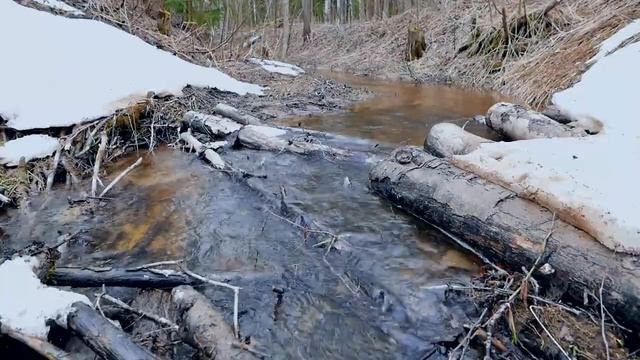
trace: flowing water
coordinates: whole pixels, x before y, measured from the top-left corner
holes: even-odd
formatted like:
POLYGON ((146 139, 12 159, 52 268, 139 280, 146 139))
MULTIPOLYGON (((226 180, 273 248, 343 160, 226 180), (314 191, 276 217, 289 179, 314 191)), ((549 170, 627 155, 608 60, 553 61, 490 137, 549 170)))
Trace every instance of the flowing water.
MULTIPOLYGON (((259 349, 275 358, 372 359, 440 357, 437 344, 454 340, 468 322, 469 304, 447 298, 442 292, 424 289, 432 285, 467 280, 479 271, 479 262, 452 245, 445 236, 382 201, 368 190, 368 169, 373 161, 380 159, 389 148, 368 141, 337 137, 323 140, 353 151, 355 155, 344 161, 241 149, 227 150, 222 156, 235 167, 266 176, 239 180, 206 167, 196 156, 166 147, 144 155, 144 163, 122 181, 110 195, 114 199, 100 206, 70 205, 68 198, 79 198, 79 190, 58 190, 47 200, 35 198, 27 209, 10 212, 3 219, 3 247, 19 249, 36 239, 53 245, 58 234, 85 230, 65 251, 62 262, 67 265, 90 266, 105 264, 116 268, 170 259, 186 259, 190 269, 203 274, 234 273, 234 284, 241 286, 241 336, 249 336, 259 349), (328 237, 304 231, 288 221, 320 227, 338 236, 334 251, 314 246, 328 237), (303 215, 284 220, 293 208, 303 215)), ((439 91, 402 85, 383 85, 382 100, 373 100, 357 106, 353 112, 336 116, 332 124, 329 117, 306 119, 304 125, 388 143, 422 143, 427 119, 418 120, 421 113, 442 119, 481 113, 491 104, 492 96, 444 88, 439 91), (400 95, 389 99, 390 86, 400 95), (427 95, 442 94, 444 98, 434 99, 427 95), (457 107, 456 116, 446 112, 457 107)), ((231 323, 232 295, 214 287, 205 292, 231 323)), ((109 174, 116 174, 136 159, 134 155, 110 167, 109 174)))
POLYGON ((434 125, 441 122, 454 123, 477 135, 494 140, 500 139, 497 135, 485 126, 469 121, 471 117, 486 114, 487 110, 498 101, 507 99, 503 96, 494 93, 441 85, 416 85, 404 82, 394 82, 374 80, 341 73, 321 72, 326 76, 351 85, 371 90, 376 94, 370 99, 355 105, 347 112, 315 116, 287 118, 280 121, 282 125, 295 126, 363 138, 389 145, 405 144, 410 145, 422 145, 429 130, 434 125))

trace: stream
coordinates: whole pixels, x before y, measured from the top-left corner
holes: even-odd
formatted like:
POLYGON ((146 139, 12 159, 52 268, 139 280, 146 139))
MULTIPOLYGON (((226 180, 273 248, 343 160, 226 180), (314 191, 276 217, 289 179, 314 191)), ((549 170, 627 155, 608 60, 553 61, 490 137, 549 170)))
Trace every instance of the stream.
MULTIPOLYGON (((453 282, 465 282, 480 271, 481 262, 454 247, 446 236, 387 204, 368 190, 368 168, 395 144, 422 144, 429 124, 483 114, 496 100, 495 95, 445 87, 420 87, 399 83, 366 82, 358 84, 379 93, 375 98, 357 105, 348 113, 285 120, 281 122, 341 134, 322 141, 353 151, 355 155, 345 160, 330 160, 321 156, 306 158, 292 154, 239 149, 223 153, 224 160, 250 173, 268 175, 239 181, 225 173, 207 168, 197 156, 164 146, 143 154, 143 164, 124 179, 110 195, 113 199, 98 207, 69 205, 68 198, 79 198, 79 190, 89 190, 89 183, 76 190, 57 189, 49 199, 35 197, 26 209, 9 211, 2 219, 2 240, 5 248, 20 249, 36 239, 54 245, 58 234, 85 231, 65 249, 61 263, 66 265, 126 267, 164 260, 185 259, 190 269, 201 274, 234 273, 233 284, 242 287, 240 302, 240 333, 274 358, 370 359, 445 358, 438 352, 440 344, 452 341, 462 332, 474 305, 445 297, 443 292, 424 289, 429 286, 453 282), (329 230, 338 237, 334 250, 313 246, 324 238, 312 236, 282 218, 288 206, 298 208, 305 216, 294 221, 329 230)), ((207 288, 205 293, 232 324, 232 296, 224 290, 207 288)), ((123 159, 107 168, 111 178, 137 159, 137 154, 123 159)))

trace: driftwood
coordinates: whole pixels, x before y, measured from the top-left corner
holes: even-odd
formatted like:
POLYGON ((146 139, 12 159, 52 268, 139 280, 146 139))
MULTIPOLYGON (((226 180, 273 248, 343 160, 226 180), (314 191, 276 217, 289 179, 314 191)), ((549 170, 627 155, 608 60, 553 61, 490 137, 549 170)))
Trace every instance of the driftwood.
POLYGON ((142 163, 142 157, 138 158, 136 162, 135 162, 122 172, 107 186, 104 189, 100 194, 99 197, 101 198, 105 196, 108 192, 111 189, 123 178, 130 172, 142 163))
POLYGON ((3 324, 0 324, 0 333, 13 339, 27 346, 36 352, 44 358, 48 360, 72 360, 76 358, 68 353, 45 341, 35 337, 24 334, 3 324))
POLYGON ((225 323, 223 316, 215 309, 206 297, 189 286, 180 286, 172 290, 172 300, 177 309, 179 322, 181 324, 182 338, 189 344, 200 350, 207 358, 220 358, 222 359, 233 358, 232 354, 240 352, 231 345, 236 341, 231 327, 225 323))
POLYGON ((231 106, 224 104, 220 103, 214 108, 214 112, 220 115, 231 119, 243 125, 258 125, 262 122, 257 118, 251 115, 242 113, 237 109, 231 106))
POLYGON ((103 358, 109 360, 129 360, 134 359, 138 360, 157 359, 154 355, 145 350, 130 340, 124 332, 86 304, 78 302, 72 305, 72 310, 67 317, 68 327, 88 346, 97 354, 103 358))
POLYGON ((215 168, 220 169, 224 169, 226 165, 223 159, 212 149, 207 147, 198 140, 188 131, 180 134, 180 139, 184 142, 200 156, 202 156, 215 168))
POLYGON ((205 134, 209 136, 218 137, 223 137, 241 129, 242 125, 235 121, 222 117, 200 113, 194 111, 190 111, 184 114, 183 120, 193 131, 205 134))
MULTIPOLYGON (((441 159, 436 158, 416 148, 403 148, 396 151, 390 158, 380 162, 370 172, 371 187, 378 194, 427 222, 448 230, 453 235, 478 249, 490 258, 508 264, 517 269, 531 267, 542 251, 545 237, 549 234, 555 215, 548 210, 530 201, 518 197, 514 193, 460 169, 441 159)), ((634 256, 612 252, 586 233, 560 220, 556 220, 541 263, 554 269, 553 281, 566 289, 566 294, 582 303, 585 291, 597 292, 603 278, 607 278, 602 302, 614 316, 634 330, 640 329, 640 266, 634 256)))
POLYGON ((564 125, 542 114, 519 105, 501 102, 496 104, 489 109, 487 115, 487 125, 512 140, 523 140, 541 138, 576 137, 587 135, 586 131, 564 125))
POLYGON ((348 151, 328 146, 320 143, 309 134, 303 135, 274 127, 249 125, 242 128, 238 134, 238 140, 240 144, 248 148, 259 150, 276 151, 284 151, 304 155, 316 154, 333 156, 334 157, 345 157, 349 155, 348 151))
POLYGON ((473 134, 466 131, 457 125, 449 123, 440 123, 432 127, 425 141, 425 150, 439 157, 446 157, 454 155, 462 155, 467 154, 475 150, 483 143, 494 142, 484 138, 473 134))
POLYGON ((42 282, 48 285, 78 287, 99 287, 103 285, 110 286, 132 287, 139 288, 171 288, 182 285, 196 285, 202 282, 184 274, 177 272, 162 272, 151 270, 138 270, 134 271, 120 270, 116 270, 96 271, 88 269, 64 268, 53 268, 43 275, 42 282))

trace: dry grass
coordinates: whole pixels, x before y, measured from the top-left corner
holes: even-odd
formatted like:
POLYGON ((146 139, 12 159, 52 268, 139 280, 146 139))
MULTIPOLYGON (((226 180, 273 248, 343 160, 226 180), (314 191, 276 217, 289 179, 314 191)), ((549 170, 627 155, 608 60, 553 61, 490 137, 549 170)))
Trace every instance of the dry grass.
POLYGON ((524 15, 525 7, 528 15, 540 12, 549 1, 526 1, 526 7, 515 0, 493 1, 496 6, 488 6, 493 2, 457 0, 446 2, 438 8, 425 8, 420 13, 410 12, 388 19, 345 25, 317 25, 310 45, 302 45, 299 25, 294 25, 289 57, 291 61, 359 74, 387 78, 402 78, 423 81, 450 81, 463 86, 487 88, 504 92, 536 107, 546 104, 551 94, 574 83, 585 70, 585 61, 595 54, 597 45, 640 13, 637 3, 629 0, 585 0, 563 1, 547 15, 552 26, 525 38, 512 35, 519 47, 505 52, 495 51, 469 56, 467 52, 458 53, 459 48, 470 40, 475 30, 484 33, 502 29, 501 16, 497 10, 505 8, 510 20, 524 15), (402 60, 408 25, 418 22, 425 31, 427 49, 425 57, 407 64, 402 60))

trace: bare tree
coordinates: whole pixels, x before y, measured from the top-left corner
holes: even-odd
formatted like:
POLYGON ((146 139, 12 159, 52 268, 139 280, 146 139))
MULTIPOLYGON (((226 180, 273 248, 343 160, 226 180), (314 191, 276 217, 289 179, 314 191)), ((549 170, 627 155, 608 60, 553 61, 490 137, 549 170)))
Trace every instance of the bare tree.
POLYGON ((332 0, 324 0, 324 19, 325 23, 330 23, 332 20, 332 0))
POLYGON ((302 0, 302 4, 303 30, 303 44, 310 40, 311 32, 311 20, 313 16, 313 0, 302 0))
POLYGON ((283 27, 281 43, 281 57, 284 58, 286 57, 289 43, 289 29, 290 31, 289 22, 289 0, 281 0, 282 6, 283 27))

